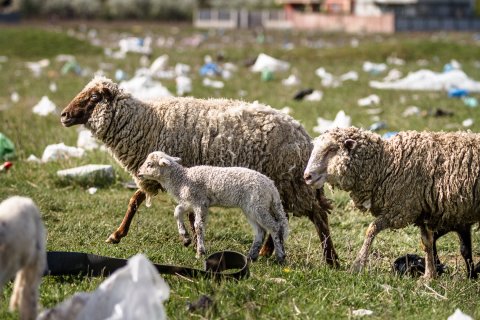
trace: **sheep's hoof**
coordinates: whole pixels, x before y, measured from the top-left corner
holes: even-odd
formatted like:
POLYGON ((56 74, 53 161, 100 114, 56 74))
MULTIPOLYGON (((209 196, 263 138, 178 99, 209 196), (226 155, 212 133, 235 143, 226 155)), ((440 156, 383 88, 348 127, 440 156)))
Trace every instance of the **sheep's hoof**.
POLYGON ((353 273, 359 273, 363 271, 364 267, 362 263, 357 261, 355 261, 352 266, 350 270, 353 273))
POLYGON ((187 238, 183 238, 182 241, 184 246, 187 247, 191 244, 191 239, 187 238))
POLYGON ((105 240, 106 243, 117 244, 120 242, 120 238, 118 238, 113 234, 112 234, 107 238, 109 239, 105 240))
POLYGON ((286 263, 286 255, 282 255, 284 256, 277 256, 277 263, 280 265, 285 265, 286 263))
POLYGON ((258 257, 258 254, 255 255, 249 254, 248 253, 247 258, 248 260, 252 262, 253 262, 257 261, 258 257))

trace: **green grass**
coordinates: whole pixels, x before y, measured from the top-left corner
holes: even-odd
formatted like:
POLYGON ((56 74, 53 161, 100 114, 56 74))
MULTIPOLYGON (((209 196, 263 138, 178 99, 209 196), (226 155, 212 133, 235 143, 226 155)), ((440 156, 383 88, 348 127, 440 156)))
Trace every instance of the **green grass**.
MULTIPOLYGON (((332 119, 339 110, 345 110, 355 126, 367 127, 376 121, 357 105, 357 100, 372 93, 380 95, 381 120, 389 126, 380 132, 414 129, 421 130, 462 130, 461 121, 471 117, 475 121, 470 130, 480 132, 479 108, 466 108, 461 100, 449 99, 445 92, 420 92, 380 91, 369 88, 368 81, 383 78, 361 72, 363 61, 383 62, 389 55, 406 59, 406 65, 397 67, 405 73, 419 69, 417 59, 428 59, 430 70, 441 71, 444 64, 455 58, 471 78, 480 79, 480 70, 477 66, 479 45, 470 34, 423 34, 387 36, 366 36, 289 32, 268 33, 264 44, 256 43, 253 32, 227 33, 199 31, 182 25, 100 24, 80 27, 73 23, 62 25, 41 25, 3 28, 0 34, 0 55, 8 55, 9 61, 0 65, 0 131, 14 141, 18 155, 10 172, 0 175, 0 201, 11 195, 25 195, 33 198, 40 208, 48 231, 48 250, 80 251, 125 258, 141 252, 157 263, 177 264, 201 268, 202 262, 195 259, 193 249, 181 246, 172 215, 174 204, 166 195, 159 195, 149 209, 142 205, 128 235, 118 246, 103 242, 120 222, 133 192, 123 188, 122 183, 130 179, 109 154, 101 151, 89 152, 85 157, 43 164, 26 162, 30 153, 40 157, 46 146, 55 143, 76 144, 77 132, 74 128, 62 128, 58 115, 42 117, 32 114, 31 109, 45 94, 62 109, 91 78, 61 73, 62 63, 55 60, 55 55, 63 53, 74 54, 82 67, 92 72, 101 68, 101 63, 113 64, 105 73, 113 79, 116 68, 124 70, 131 76, 139 66, 139 56, 131 53, 125 60, 113 60, 83 40, 87 29, 95 28, 103 42, 113 47, 121 34, 172 36, 177 40, 172 48, 155 47, 154 58, 167 52, 170 66, 180 62, 192 65, 193 96, 241 98, 247 101, 257 100, 277 108, 288 106, 293 109, 292 116, 300 121, 314 137, 317 116, 332 119), (243 63, 261 52, 289 61, 293 71, 302 79, 302 88, 310 87, 324 91, 322 102, 293 101, 292 97, 299 87, 285 87, 280 83, 290 72, 275 74, 273 81, 261 82, 260 76, 243 67, 243 63), (90 195, 80 186, 65 186, 58 181, 55 171, 89 163, 114 164, 118 178, 116 184, 90 195), (206 54, 214 57, 220 52, 240 68, 221 90, 202 87, 198 71, 206 54), (347 82, 337 88, 323 88, 313 70, 322 66, 335 75, 352 70, 359 71, 359 82, 347 82), (452 117, 438 118, 427 116, 405 118, 400 115, 411 104, 425 111, 435 108, 449 109, 455 113, 452 117), (51 63, 39 78, 34 78, 24 63, 48 57, 51 63), (181 43, 183 38, 199 33, 205 36, 205 42, 195 49, 181 43), (21 101, 15 105, 9 99, 13 91, 20 93, 21 101), (308 48, 305 43, 319 43, 320 39, 326 48, 308 48), (47 88, 52 81, 58 85, 58 91, 52 94, 47 88), (284 42, 296 43, 293 50, 281 49, 284 42), (353 49, 349 44, 353 37, 359 40, 360 46, 353 49)), ((476 318, 480 317, 478 302, 480 283, 467 280, 455 235, 449 234, 438 243, 441 259, 449 265, 449 273, 429 283, 414 278, 394 276, 390 265, 396 257, 408 253, 422 254, 418 230, 412 227, 396 231, 385 231, 376 238, 367 273, 351 274, 348 269, 361 245, 365 230, 373 217, 353 209, 345 192, 327 190, 335 206, 330 218, 333 239, 343 264, 339 270, 330 269, 322 261, 320 243, 312 224, 306 218, 292 218, 290 235, 286 245, 288 260, 286 267, 277 265, 273 258, 261 258, 251 265, 251 277, 245 280, 220 282, 164 276, 172 291, 166 307, 170 319, 310 319, 351 318, 353 310, 362 308, 373 310, 372 319, 445 319, 458 308, 476 318), (197 300, 204 293, 215 301, 214 309, 189 315, 185 303, 197 300)), ((246 252, 253 237, 250 228, 239 209, 211 209, 206 237, 208 252, 228 249, 246 252)), ((40 289, 42 307, 52 307, 78 291, 93 291, 104 278, 45 277, 40 289)), ((8 298, 0 301, 0 319, 14 319, 18 316, 7 312, 8 298)), ((474 232, 474 254, 478 261, 478 232, 474 232)), ((161 80, 174 93, 175 80, 161 80)), ((11 283, 3 289, 4 297, 10 297, 11 283)))

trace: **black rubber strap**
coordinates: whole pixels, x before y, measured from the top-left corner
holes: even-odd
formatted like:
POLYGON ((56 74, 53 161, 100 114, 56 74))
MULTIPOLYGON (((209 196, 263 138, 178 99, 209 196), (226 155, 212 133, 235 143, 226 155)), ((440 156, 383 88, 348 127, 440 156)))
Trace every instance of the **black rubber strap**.
MULTIPOLYGON (((77 252, 49 251, 47 254, 47 269, 43 275, 72 275, 95 276, 107 276, 127 264, 127 259, 115 258, 77 252)), ((153 264, 160 274, 168 274, 179 275, 193 278, 196 277, 222 279, 220 278, 233 279, 240 279, 249 277, 248 260, 243 254, 232 251, 222 251, 211 254, 207 257, 204 263, 204 270, 171 265, 153 264), (237 271, 228 272, 224 272, 233 269, 237 271)))

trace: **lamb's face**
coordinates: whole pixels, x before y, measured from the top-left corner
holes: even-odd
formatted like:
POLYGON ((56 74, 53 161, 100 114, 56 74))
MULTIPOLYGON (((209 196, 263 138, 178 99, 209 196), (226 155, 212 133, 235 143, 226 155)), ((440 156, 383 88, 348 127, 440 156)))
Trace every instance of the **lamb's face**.
POLYGON ((179 162, 181 158, 172 157, 162 152, 157 151, 150 153, 145 161, 140 167, 138 171, 137 175, 140 179, 160 181, 165 177, 166 177, 168 172, 175 162, 179 162))
POLYGON ((322 188, 325 182, 327 182, 335 186, 338 177, 342 175, 342 170, 349 167, 347 164, 350 158, 350 152, 356 147, 356 141, 349 139, 345 139, 344 141, 340 141, 327 132, 314 140, 314 146, 306 168, 304 172, 304 179, 306 184, 318 189, 322 188))
POLYGON ((96 77, 77 95, 61 113, 61 123, 66 127, 81 124, 87 124, 94 113, 105 113, 105 110, 113 98, 114 92, 112 92, 117 85, 105 78, 96 77))

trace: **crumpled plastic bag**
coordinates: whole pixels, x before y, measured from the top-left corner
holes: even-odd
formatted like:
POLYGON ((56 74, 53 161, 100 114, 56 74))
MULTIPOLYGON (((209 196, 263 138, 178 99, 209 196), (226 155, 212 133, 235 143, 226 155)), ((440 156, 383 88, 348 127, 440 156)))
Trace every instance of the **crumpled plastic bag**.
POLYGON ((13 142, 3 134, 1 132, 0 134, 0 160, 4 161, 7 160, 11 159, 15 157, 15 148, 13 142))
POLYGON ((337 113, 337 114, 334 120, 333 121, 321 118, 321 117, 317 118, 317 126, 313 128, 313 131, 317 133, 322 133, 330 129, 335 128, 346 128, 351 126, 351 117, 347 115, 346 114, 343 110, 342 110, 337 113))
POLYGON ((286 71, 290 68, 290 64, 288 62, 279 60, 263 53, 260 53, 257 58, 255 64, 251 67, 251 71, 256 72, 261 72, 266 69, 272 72, 282 71, 286 71))
POLYGON ((57 108, 56 109, 56 105, 46 96, 43 96, 39 102, 33 107, 33 112, 41 116, 46 116, 52 113, 55 113, 57 108))
POLYGON ((100 285, 98 289, 90 293, 80 292, 53 308, 43 311, 36 320, 98 320, 105 319, 109 320, 134 319, 151 319, 162 320, 167 318, 163 302, 169 298, 169 286, 159 274, 150 261, 143 254, 137 254, 128 260, 127 266, 116 271, 100 285))
POLYGON ((81 157, 85 154, 85 149, 67 146, 63 143, 58 144, 48 145, 45 149, 42 156, 42 162, 46 162, 54 160, 62 159, 66 159, 72 157, 81 157))
POLYGON ((115 182, 115 172, 112 166, 110 165, 89 164, 84 166, 61 170, 57 171, 57 176, 62 180, 66 182, 76 182, 82 185, 91 186, 106 186, 111 184, 115 182))
POLYGON ((461 310, 457 308, 454 313, 447 318, 447 320, 472 320, 474 319, 470 316, 462 312, 461 310))

